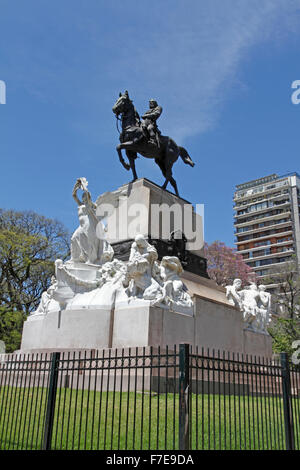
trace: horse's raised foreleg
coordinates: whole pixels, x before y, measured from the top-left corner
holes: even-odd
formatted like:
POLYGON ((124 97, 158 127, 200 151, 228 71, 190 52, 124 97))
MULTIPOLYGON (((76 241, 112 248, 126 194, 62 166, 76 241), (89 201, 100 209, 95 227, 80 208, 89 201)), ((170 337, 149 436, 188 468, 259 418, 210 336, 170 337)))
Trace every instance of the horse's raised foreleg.
POLYGON ((127 163, 125 161, 122 155, 122 144, 119 144, 116 148, 117 152, 119 156, 119 159, 124 168, 128 171, 130 170, 131 166, 127 163))

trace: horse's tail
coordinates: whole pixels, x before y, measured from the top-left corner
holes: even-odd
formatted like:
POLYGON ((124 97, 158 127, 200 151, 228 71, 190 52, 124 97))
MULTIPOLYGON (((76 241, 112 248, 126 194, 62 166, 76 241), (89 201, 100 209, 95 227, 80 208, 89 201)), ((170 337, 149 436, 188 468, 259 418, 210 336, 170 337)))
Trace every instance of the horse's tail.
POLYGON ((195 166, 195 164, 192 160, 188 153, 184 147, 179 147, 180 154, 179 152, 179 154, 185 164, 187 164, 193 167, 195 166))

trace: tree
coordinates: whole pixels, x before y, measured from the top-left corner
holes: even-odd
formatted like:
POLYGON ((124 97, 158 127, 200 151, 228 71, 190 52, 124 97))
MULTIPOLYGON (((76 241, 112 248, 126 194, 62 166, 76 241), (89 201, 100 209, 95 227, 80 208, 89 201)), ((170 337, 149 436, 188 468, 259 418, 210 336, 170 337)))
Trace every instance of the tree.
POLYGON ((294 319, 283 317, 274 318, 274 315, 272 325, 267 329, 273 341, 272 348, 275 353, 286 352, 290 355, 294 352, 294 348, 292 346, 293 342, 300 339, 300 322, 298 319, 294 319))
POLYGON ((18 350, 21 340, 23 323, 25 319, 23 312, 14 311, 12 312, 6 307, 0 306, 0 339, 4 342, 5 346, 5 352, 7 353, 14 352, 17 348, 18 350))
POLYGON ((58 258, 65 259, 69 253, 69 235, 63 224, 55 220, 46 218, 31 211, 21 212, 0 210, 0 305, 6 308, 14 318, 17 311, 26 316, 37 308, 42 292, 49 287, 51 277, 54 273, 54 261, 58 258))
POLYGON ((291 257, 291 260, 269 270, 269 274, 265 282, 270 285, 275 285, 276 287, 273 291, 273 300, 278 306, 278 312, 287 318, 294 319, 299 318, 300 296, 300 279, 299 268, 296 257, 291 257))
POLYGON ((215 281, 218 285, 225 286, 231 283, 236 278, 241 279, 242 283, 245 284, 256 280, 256 276, 252 269, 245 263, 241 255, 234 249, 225 245, 223 242, 217 240, 209 245, 205 242, 204 250, 204 254, 207 259, 207 264, 209 277, 215 281))
POLYGON ((287 352, 291 354, 293 352, 292 343, 300 338, 300 279, 299 268, 296 257, 291 257, 290 261, 283 263, 280 267, 272 268, 268 277, 265 282, 270 285, 276 286, 272 293, 272 302, 274 309, 278 316, 273 316, 273 321, 268 331, 273 340, 273 350, 276 352, 287 352))

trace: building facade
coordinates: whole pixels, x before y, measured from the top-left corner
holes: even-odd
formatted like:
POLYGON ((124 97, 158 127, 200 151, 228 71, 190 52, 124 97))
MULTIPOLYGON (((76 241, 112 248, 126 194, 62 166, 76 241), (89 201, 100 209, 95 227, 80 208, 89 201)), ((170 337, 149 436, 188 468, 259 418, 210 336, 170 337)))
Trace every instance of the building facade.
POLYGON ((290 261, 296 256, 299 265, 300 258, 300 176, 296 172, 281 176, 274 174, 238 185, 234 194, 234 222, 237 250, 242 255, 244 260, 256 273, 261 282, 276 271, 276 266, 280 269, 283 263, 290 261))

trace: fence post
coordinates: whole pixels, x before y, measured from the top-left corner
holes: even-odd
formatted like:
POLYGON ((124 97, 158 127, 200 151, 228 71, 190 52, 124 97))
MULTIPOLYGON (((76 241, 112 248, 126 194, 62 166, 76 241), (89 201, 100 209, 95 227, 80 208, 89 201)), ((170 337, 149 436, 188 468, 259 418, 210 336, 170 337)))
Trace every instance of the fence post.
POLYGON ((58 376, 58 369, 60 356, 60 352, 54 352, 51 356, 51 364, 50 373, 49 388, 48 392, 46 414, 44 432, 43 446, 43 450, 51 450, 51 444, 53 427, 55 406, 57 386, 58 376))
POLYGON ((179 347, 179 450, 189 450, 189 388, 190 384, 189 375, 189 344, 180 344, 179 347))
POLYGON ((286 450, 295 450, 294 437, 293 414, 292 410, 291 393, 290 371, 289 366, 289 358, 287 353, 280 353, 280 358, 282 370, 282 382, 283 398, 284 418, 285 430, 286 450))

